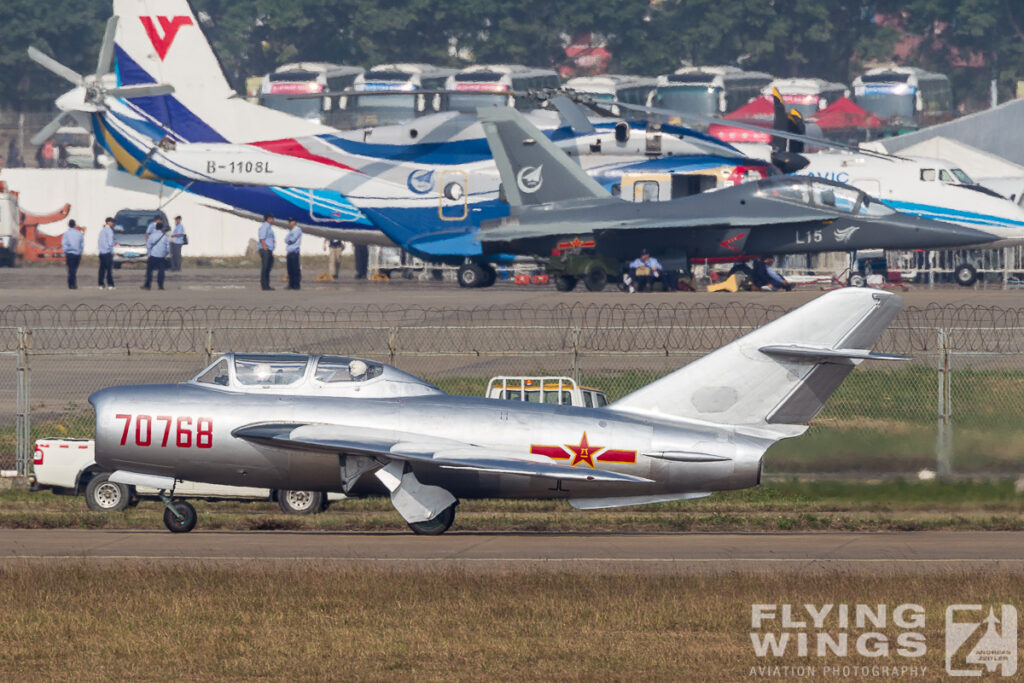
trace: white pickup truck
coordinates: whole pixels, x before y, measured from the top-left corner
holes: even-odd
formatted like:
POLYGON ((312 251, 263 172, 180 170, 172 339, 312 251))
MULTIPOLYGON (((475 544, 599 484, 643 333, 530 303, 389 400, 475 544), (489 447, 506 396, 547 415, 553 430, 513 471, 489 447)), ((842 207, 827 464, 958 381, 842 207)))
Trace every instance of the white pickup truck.
MULTIPOLYGON (((70 495, 84 495, 89 509, 99 511, 119 511, 144 499, 158 499, 158 490, 141 487, 133 487, 108 481, 109 473, 97 464, 94 457, 94 442, 90 439, 70 439, 46 438, 35 441, 34 460, 35 487, 51 489, 54 493, 70 495)), ((276 501, 284 512, 291 514, 306 514, 322 512, 331 502, 345 498, 343 494, 308 491, 292 491, 216 485, 184 481, 175 488, 175 497, 215 500, 235 499, 276 501)))
POLYGON ((608 404, 606 393, 591 387, 579 386, 574 380, 568 377, 548 376, 497 376, 490 379, 485 395, 488 398, 593 408, 600 408, 608 404))

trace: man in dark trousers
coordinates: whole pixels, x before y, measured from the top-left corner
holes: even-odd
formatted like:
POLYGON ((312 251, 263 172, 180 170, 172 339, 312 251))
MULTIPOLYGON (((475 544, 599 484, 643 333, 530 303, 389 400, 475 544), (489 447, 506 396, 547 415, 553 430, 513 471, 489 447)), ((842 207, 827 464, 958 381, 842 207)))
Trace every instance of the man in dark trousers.
POLYGON ((67 281, 69 289, 77 289, 77 271, 80 263, 84 245, 84 228, 78 228, 74 219, 68 221, 68 228, 62 237, 62 250, 65 256, 67 272, 67 281))
POLYGON ((289 286, 288 284, 288 289, 299 290, 301 287, 301 278, 300 249, 302 236, 302 232, 301 228, 297 226, 297 222, 295 218, 289 218, 289 231, 285 238, 286 250, 286 260, 289 286))
POLYGON ((98 242, 99 263, 98 280, 98 285, 100 289, 115 289, 112 273, 113 269, 113 251, 115 244, 115 235, 113 229, 115 222, 113 217, 107 217, 99 235, 98 242))
POLYGON ((145 282, 141 289, 151 290, 153 271, 157 271, 157 283, 160 290, 164 290, 165 272, 170 251, 170 243, 166 228, 162 227, 151 233, 147 240, 147 248, 148 256, 145 282))
POLYGON ((275 239, 272 227, 273 218, 273 214, 265 214, 263 223, 258 228, 259 252, 261 261, 260 282, 262 291, 274 290, 270 285, 270 273, 273 266, 273 250, 275 246, 275 239))

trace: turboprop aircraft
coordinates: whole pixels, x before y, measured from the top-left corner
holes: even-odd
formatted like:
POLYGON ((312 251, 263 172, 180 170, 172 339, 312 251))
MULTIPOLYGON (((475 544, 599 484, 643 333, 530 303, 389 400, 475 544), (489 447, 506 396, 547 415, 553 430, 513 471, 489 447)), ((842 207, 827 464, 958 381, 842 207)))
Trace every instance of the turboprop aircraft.
POLYGON ((780 176, 665 202, 635 203, 611 196, 514 109, 491 107, 477 110, 502 179, 503 193, 512 210, 508 219, 481 222, 481 230, 458 231, 444 228, 428 234, 404 224, 386 209, 364 209, 397 243, 426 260, 441 261, 457 258, 476 248, 481 280, 490 254, 509 253, 547 258, 547 271, 555 276, 560 290, 572 289, 580 278, 594 292, 622 274, 622 263, 634 257, 642 245, 655 253, 666 268, 687 269, 689 261, 696 258, 730 258, 773 253, 810 253, 878 248, 887 249, 940 248, 985 244, 994 240, 990 234, 973 229, 900 214, 853 187, 818 179, 780 176))
POLYGON ((241 485, 340 492, 352 497, 385 493, 415 533, 441 534, 451 526, 459 499, 487 497, 565 499, 576 508, 591 509, 700 498, 714 491, 748 488, 759 484, 764 453, 775 441, 800 435, 848 373, 864 359, 899 360, 870 350, 902 306, 901 298, 888 292, 848 289, 831 292, 603 408, 583 408, 454 396, 395 368, 372 361, 332 355, 227 354, 183 384, 111 387, 90 396, 96 415, 96 461, 113 472, 110 482, 161 489, 166 527, 175 532, 189 532, 196 524, 195 508, 172 496, 179 480, 241 485))
MULTIPOLYGON (((77 86, 57 101, 62 111, 88 120, 98 140, 126 173, 198 194, 227 206, 229 211, 254 219, 268 213, 281 217, 295 216, 311 234, 363 243, 392 244, 358 208, 363 202, 384 202, 454 228, 507 210, 497 200, 498 180, 482 130, 472 113, 449 112, 415 119, 407 124, 354 131, 341 131, 246 102, 231 90, 187 0, 115 0, 96 74, 83 77, 33 48, 31 59, 77 86), (125 87, 167 89, 129 98, 120 95, 125 87)), ((530 117, 558 144, 609 187, 624 173, 662 169, 658 155, 671 155, 677 173, 698 173, 718 185, 776 173, 764 160, 748 160, 732 146, 696 131, 670 126, 648 131, 642 123, 608 119, 592 122, 575 109, 531 112, 530 117)), ((110 173, 111 183, 123 184, 129 179, 110 173)))

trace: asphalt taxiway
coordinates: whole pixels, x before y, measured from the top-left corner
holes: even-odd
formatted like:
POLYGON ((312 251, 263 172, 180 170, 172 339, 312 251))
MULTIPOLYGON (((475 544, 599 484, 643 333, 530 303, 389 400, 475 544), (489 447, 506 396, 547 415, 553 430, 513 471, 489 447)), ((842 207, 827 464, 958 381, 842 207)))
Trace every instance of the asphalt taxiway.
POLYGON ((13 562, 72 563, 185 563, 250 564, 256 562, 301 562, 421 568, 518 569, 530 567, 580 571, 630 570, 660 573, 680 571, 818 571, 851 570, 872 573, 930 573, 959 569, 982 568, 1024 571, 1024 533, 1016 532, 793 533, 777 534, 492 534, 451 532, 440 537, 423 537, 405 533, 373 533, 196 531, 178 536, 162 530, 42 530, 0 529, 0 565, 13 562))

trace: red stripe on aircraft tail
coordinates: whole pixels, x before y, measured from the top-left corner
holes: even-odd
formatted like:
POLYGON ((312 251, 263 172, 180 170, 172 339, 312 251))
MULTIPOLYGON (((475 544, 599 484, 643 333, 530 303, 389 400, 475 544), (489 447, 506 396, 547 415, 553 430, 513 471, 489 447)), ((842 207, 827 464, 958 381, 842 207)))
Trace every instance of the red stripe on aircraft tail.
POLYGON ((281 139, 283 140, 265 141, 251 143, 252 145, 277 154, 314 161, 346 170, 356 171, 356 169, 344 164, 323 156, 314 154, 307 149, 294 139, 281 139))

